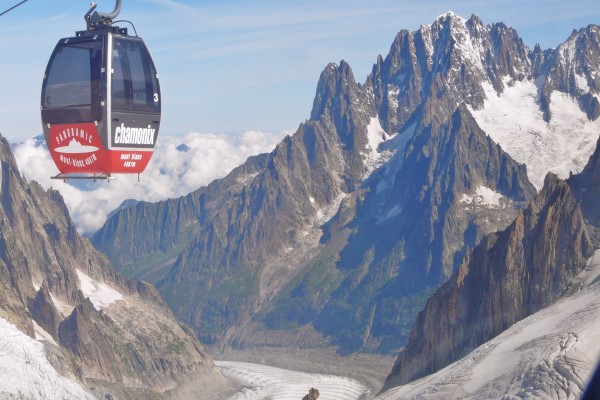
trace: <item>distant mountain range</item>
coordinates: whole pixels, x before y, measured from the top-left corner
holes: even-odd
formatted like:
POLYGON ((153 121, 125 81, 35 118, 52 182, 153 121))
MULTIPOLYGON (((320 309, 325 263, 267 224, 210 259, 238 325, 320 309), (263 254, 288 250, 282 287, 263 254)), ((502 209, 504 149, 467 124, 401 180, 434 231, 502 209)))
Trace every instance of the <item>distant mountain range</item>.
MULTIPOLYGON (((450 12, 413 32, 402 30, 395 39, 386 58, 379 57, 364 84, 357 83, 347 62, 327 65, 319 79, 310 119, 268 154, 252 157, 229 175, 180 198, 154 203, 142 203, 120 210, 93 236, 93 242, 125 276, 153 281, 173 311, 208 343, 233 346, 337 346, 342 353, 356 351, 396 353, 406 345, 417 314, 425 305, 428 297, 478 253, 475 249, 485 236, 510 226, 514 219, 538 212, 526 210, 550 170, 562 178, 581 171, 594 150, 600 127, 599 85, 600 55, 599 27, 593 25, 575 32, 556 49, 527 48, 515 30, 502 23, 484 25, 476 15, 466 20, 450 12)), ((551 198, 562 186, 556 182, 542 193, 551 198)), ((526 315, 536 307, 515 311, 511 323, 526 315)), ((579 262, 589 255, 590 245, 576 258, 579 262)), ((538 305, 547 304, 556 297, 554 293, 538 305)), ((481 246, 491 246, 489 236, 481 246)), ((578 263, 568 275, 582 267, 578 263)))

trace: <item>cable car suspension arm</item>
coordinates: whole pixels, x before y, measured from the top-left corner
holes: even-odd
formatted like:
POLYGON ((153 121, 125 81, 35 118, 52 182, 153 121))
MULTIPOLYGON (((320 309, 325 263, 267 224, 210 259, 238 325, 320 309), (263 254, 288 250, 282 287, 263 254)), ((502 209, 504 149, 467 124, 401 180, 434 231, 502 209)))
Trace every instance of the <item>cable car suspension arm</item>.
POLYGON ((111 26, 113 21, 118 15, 121 8, 122 0, 116 0, 116 4, 114 9, 111 13, 107 13, 95 11, 97 4, 92 1, 90 10, 85 14, 84 18, 86 22, 88 31, 90 31, 98 27, 102 27, 111 26))

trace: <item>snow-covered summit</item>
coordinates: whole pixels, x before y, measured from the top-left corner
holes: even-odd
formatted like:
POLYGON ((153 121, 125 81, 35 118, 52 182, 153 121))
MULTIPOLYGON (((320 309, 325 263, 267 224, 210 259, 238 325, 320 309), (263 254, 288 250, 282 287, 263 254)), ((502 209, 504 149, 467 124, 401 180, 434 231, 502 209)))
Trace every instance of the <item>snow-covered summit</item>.
MULTIPOLYGON (((441 74, 446 87, 456 98, 457 105, 464 101, 470 107, 480 126, 516 160, 527 165, 531 182, 539 189, 547 172, 553 172, 564 178, 581 170, 592 153, 600 131, 597 124, 600 113, 600 28, 595 25, 576 30, 555 50, 542 51, 538 46, 533 52, 525 45, 514 29, 500 22, 485 26, 475 14, 468 20, 450 11, 441 15, 430 25, 424 25, 416 32, 403 34, 407 38, 394 44, 388 58, 400 79, 388 82, 389 93, 394 93, 389 100, 390 109, 399 113, 406 110, 408 103, 415 95, 405 90, 419 80, 432 80, 441 74), (399 57, 407 52, 394 46, 407 46, 415 60, 409 65, 407 60, 399 57)), ((428 91, 423 87, 421 93, 428 91)))

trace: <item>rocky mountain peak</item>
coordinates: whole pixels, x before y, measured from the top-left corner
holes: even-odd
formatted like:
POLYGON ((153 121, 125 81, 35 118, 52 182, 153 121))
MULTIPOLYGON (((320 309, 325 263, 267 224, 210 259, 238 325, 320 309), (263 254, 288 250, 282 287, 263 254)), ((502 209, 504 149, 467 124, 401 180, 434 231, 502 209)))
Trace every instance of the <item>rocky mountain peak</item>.
POLYGON ((479 49, 475 48, 477 39, 481 39, 482 34, 485 28, 480 22, 478 18, 472 18, 467 20, 451 12, 439 17, 431 26, 431 35, 434 43, 445 45, 444 53, 449 54, 453 53, 463 61, 470 62, 470 67, 477 66, 481 66, 479 49))
POLYGON ((329 63, 322 72, 318 84, 311 114, 311 120, 318 120, 325 113, 332 113, 332 108, 341 107, 341 105, 335 101, 342 98, 347 100, 356 96, 357 84, 351 69, 348 63, 342 60, 339 66, 334 63, 329 63))
POLYGON ((399 131, 431 91, 429 86, 443 81, 456 99, 457 104, 464 102, 475 109, 482 109, 486 97, 484 85, 489 83, 498 93, 502 93, 505 80, 522 80, 531 75, 531 63, 528 50, 515 30, 502 23, 484 25, 477 15, 473 15, 467 20, 450 12, 439 17, 431 24, 422 26, 415 32, 403 30, 397 34, 386 57, 378 59, 368 80, 373 88, 377 109, 383 128, 390 133, 399 131))
POLYGON ((58 328, 58 337, 61 345, 79 358, 83 364, 87 366, 88 372, 88 376, 90 376, 118 383, 123 383, 123 377, 115 350, 93 319, 101 320, 102 316, 94 307, 89 299, 85 299, 83 302, 73 309, 72 313, 61 322, 58 328))
POLYGON ((479 30, 485 26, 478 15, 473 13, 466 23, 467 27, 472 31, 477 29, 478 30, 479 30))
POLYGON ((61 316, 52 299, 46 282, 44 282, 34 298, 29 300, 28 304, 28 308, 31 314, 33 320, 37 322, 43 329, 56 339, 58 338, 58 328, 61 321, 61 316))
POLYGON ((600 83, 592 75, 592 71, 597 71, 600 66, 600 28, 596 25, 590 25, 587 27, 573 32, 569 38, 556 49, 556 60, 567 69, 563 73, 579 75, 583 80, 577 81, 575 77, 569 76, 568 86, 558 88, 565 92, 570 93, 577 89, 584 92, 590 90, 596 94, 600 92, 600 83))
POLYGON ((461 24, 464 25, 467 21, 466 19, 460 16, 451 10, 443 14, 439 15, 436 19, 433 24, 446 25, 444 26, 453 27, 457 26, 461 24))
POLYGON ((532 70, 531 74, 534 76, 540 76, 543 66, 546 61, 551 50, 542 50, 541 46, 537 43, 536 43, 533 50, 529 54, 529 59, 531 60, 532 70))
POLYGON ((590 120, 596 120, 600 115, 600 82, 596 77, 596 73, 600 68, 600 27, 596 25, 590 25, 577 31, 573 31, 569 38, 547 56, 541 70, 543 81, 541 92, 541 102, 547 121, 551 118, 550 106, 552 92, 556 90, 570 95, 579 100, 580 106, 586 113, 590 120))
MULTIPOLYGON (((415 31, 401 30, 394 39, 387 56, 379 56, 364 84, 357 84, 348 63, 328 64, 320 76, 310 118, 251 169, 245 166, 225 178, 180 199, 120 210, 95 237, 94 243, 125 269, 159 276, 155 282, 171 307, 206 340, 253 344, 275 337, 265 330, 279 330, 310 326, 345 350, 396 351, 404 344, 414 317, 428 296, 459 266, 463 256, 487 234, 506 227, 537 191, 528 180, 526 165, 518 163, 487 135, 476 112, 484 109, 486 100, 524 80, 534 79, 530 53, 513 28, 501 23, 485 26, 475 14, 466 20, 450 12, 415 31), (159 265, 144 265, 148 259, 161 260, 159 265), (162 232, 152 231, 154 226, 167 226, 162 232), (252 336, 254 327, 262 333, 252 336)), ((536 49, 536 62, 540 72, 549 65, 550 53, 536 49)))

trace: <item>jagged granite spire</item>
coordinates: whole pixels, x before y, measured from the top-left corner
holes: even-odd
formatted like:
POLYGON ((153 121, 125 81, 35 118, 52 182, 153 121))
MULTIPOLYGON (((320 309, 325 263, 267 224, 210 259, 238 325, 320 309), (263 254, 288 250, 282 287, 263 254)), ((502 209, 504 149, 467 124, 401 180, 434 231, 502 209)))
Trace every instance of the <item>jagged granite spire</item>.
POLYGON ((580 204, 581 209, 591 235, 593 241, 596 247, 600 247, 600 203, 598 200, 600 197, 600 138, 596 146, 596 150, 592 155, 582 172, 572 176, 567 180, 580 204))
POLYGON ((384 129, 390 133, 397 132, 423 101, 435 79, 442 79, 454 93, 457 103, 464 102, 476 109, 481 108, 486 97, 481 83, 488 82, 499 92, 503 92, 503 79, 521 80, 531 75, 531 63, 528 56, 528 50, 515 30, 502 23, 485 26, 476 14, 467 20, 451 12, 438 17, 431 25, 423 25, 415 32, 403 30, 398 33, 385 60, 379 57, 367 82, 373 87, 375 99, 384 129))

